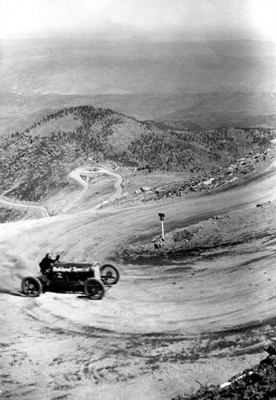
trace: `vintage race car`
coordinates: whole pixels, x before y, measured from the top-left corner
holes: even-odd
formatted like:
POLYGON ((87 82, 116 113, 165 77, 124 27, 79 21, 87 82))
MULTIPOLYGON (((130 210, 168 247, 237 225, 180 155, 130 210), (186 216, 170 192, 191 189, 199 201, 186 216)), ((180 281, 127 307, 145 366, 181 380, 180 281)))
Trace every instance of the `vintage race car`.
POLYGON ((106 289, 117 283, 120 277, 119 271, 113 264, 105 264, 101 266, 97 263, 84 263, 62 262, 54 263, 54 265, 51 272, 45 275, 40 275, 36 277, 28 276, 22 279, 21 287, 24 294, 31 297, 37 297, 42 293, 46 291, 61 291, 84 292, 89 299, 100 299, 104 296, 106 289))

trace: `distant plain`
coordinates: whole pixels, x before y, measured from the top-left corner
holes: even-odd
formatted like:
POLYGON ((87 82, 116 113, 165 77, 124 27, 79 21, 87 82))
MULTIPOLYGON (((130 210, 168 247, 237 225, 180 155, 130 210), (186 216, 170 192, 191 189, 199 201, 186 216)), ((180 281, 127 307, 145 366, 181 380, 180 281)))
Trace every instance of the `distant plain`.
POLYGON ((273 42, 247 40, 223 41, 180 42, 96 41, 85 38, 76 38, 72 40, 58 39, 6 40, 2 42, 0 109, 0 123, 1 135, 9 134, 26 127, 42 115, 66 106, 82 105, 86 104, 111 109, 142 120, 151 120, 166 122, 178 121, 182 129, 211 129, 221 126, 237 126, 248 127, 255 126, 276 127, 276 83, 275 79, 276 59, 276 48, 273 42))

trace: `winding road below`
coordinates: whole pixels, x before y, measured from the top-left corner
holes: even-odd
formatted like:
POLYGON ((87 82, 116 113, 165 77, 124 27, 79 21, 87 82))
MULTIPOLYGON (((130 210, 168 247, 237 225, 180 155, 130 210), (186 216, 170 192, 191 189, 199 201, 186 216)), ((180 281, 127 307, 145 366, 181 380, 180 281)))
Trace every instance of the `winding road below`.
MULTIPOLYGON (((145 203, 126 208, 108 208, 104 210, 95 210, 92 214, 88 212, 80 214, 64 215, 53 217, 47 223, 42 220, 13 223, 0 227, 5 237, 11 236, 11 241, 16 240, 17 235, 25 232, 21 245, 28 247, 34 246, 38 248, 46 247, 61 252, 63 258, 83 261, 91 258, 103 261, 114 254, 118 248, 124 244, 142 241, 147 242, 160 233, 158 213, 165 212, 165 230, 176 229, 216 215, 254 206, 259 202, 265 202, 276 198, 275 162, 267 171, 240 186, 216 194, 191 198, 175 198, 156 203, 145 203), (45 243, 45 231, 48 238, 45 243)), ((188 279, 179 266, 178 284, 173 291, 164 292, 163 288, 168 284, 168 279, 177 279, 169 273, 170 267, 166 269, 151 267, 143 268, 144 279, 137 279, 141 272, 130 265, 124 267, 127 284, 122 296, 118 285, 118 299, 110 304, 112 317, 108 318, 108 326, 104 322, 111 311, 109 307, 101 310, 97 318, 93 318, 93 326, 118 330, 122 332, 128 328, 132 332, 167 331, 188 332, 213 329, 220 329, 226 326, 233 326, 259 318, 261 303, 249 315, 245 303, 246 293, 236 296, 241 305, 237 312, 235 303, 227 297, 228 291, 231 299, 233 290, 247 282, 248 276, 244 276, 245 282, 241 280, 240 272, 237 268, 240 256, 235 260, 234 255, 231 260, 227 260, 227 268, 235 266, 237 273, 232 273, 230 289, 228 280, 223 281, 225 269, 211 262, 207 263, 207 272, 198 273, 197 278, 188 279), (158 276, 158 284, 145 279, 149 274, 158 276), (210 290, 212 290, 211 305, 206 299, 210 290), (131 311, 126 311, 124 305, 131 303, 131 311), (175 291, 179 284, 183 289, 175 291), (216 282, 221 280, 221 284, 217 287, 216 282), (159 314, 162 303, 162 316, 159 314), (139 318, 142 311, 143 321, 139 318), (214 287, 218 293, 215 297, 214 287), (131 300, 127 299, 131 292, 131 300), (201 287, 203 280, 205 285, 201 287)), ((263 310, 263 316, 274 315, 274 301, 269 303, 269 309, 263 310)), ((120 180, 117 174, 111 174, 117 176, 117 188, 114 197, 120 194, 120 180)), ((91 318, 83 312, 80 319, 84 323, 91 318)), ((74 172, 74 178, 79 180, 80 170, 74 172)), ((52 306, 49 300, 44 305, 49 311, 52 306)), ((63 307, 60 307, 60 318, 63 314, 63 307)), ((81 194, 86 190, 87 184, 83 183, 84 188, 81 194)), ((100 173, 110 173, 101 168, 100 173)), ((65 315, 72 315, 68 308, 65 315)), ((41 257, 40 251, 36 257, 41 257)), ((38 263, 38 258, 34 261, 38 263)))
MULTIPOLYGON (((127 207, 106 207, 76 214, 64 214, 45 219, 4 224, 0 226, 2 256, 1 267, 2 309, 7 310, 5 323, 13 332, 11 316, 19 312, 21 321, 12 337, 16 338, 19 329, 26 335, 25 329, 32 327, 32 336, 38 353, 50 334, 49 346, 58 346, 61 340, 66 351, 66 356, 59 355, 62 368, 52 358, 51 370, 64 386, 69 372, 80 379, 76 382, 84 397, 70 395, 68 399, 85 398, 85 387, 90 387, 89 396, 102 394, 104 400, 113 398, 128 399, 166 400, 168 393, 172 398, 181 383, 191 389, 191 379, 200 374, 210 378, 210 360, 203 365, 201 359, 194 357, 197 351, 202 357, 203 347, 209 357, 213 357, 213 381, 220 383, 227 380, 226 370, 231 375, 230 358, 244 346, 249 348, 248 363, 253 361, 252 346, 265 340, 265 333, 255 327, 275 319, 276 299, 275 240, 258 239, 254 242, 245 243, 215 257, 206 257, 194 262, 183 259, 174 262, 163 260, 162 265, 152 263, 136 264, 130 260, 128 264, 119 263, 121 281, 109 290, 102 301, 89 302, 78 294, 66 293, 46 293, 35 299, 7 295, 20 291, 20 277, 37 274, 39 261, 48 249, 61 254, 61 259, 87 262, 112 260, 118 249, 132 243, 149 243, 154 236, 160 234, 159 211, 165 214, 165 233, 220 214, 246 210, 276 198, 275 161, 266 171, 249 180, 245 179, 226 191, 192 198, 180 197, 166 199, 159 202, 134 204, 127 207), (217 356, 216 346, 224 337, 227 360, 217 356), (255 329, 251 343, 240 326, 255 329), (97 381, 100 386, 91 388, 91 382, 97 381), (157 397, 151 396, 150 389, 158 392, 157 397), (152 365, 158 365, 159 371, 153 372, 152 365), (128 381, 130 372, 133 376, 133 381, 128 381), (229 342, 233 343, 231 349, 227 348, 229 342), (121 375, 126 382, 118 380, 121 375), (221 374, 216 374, 217 367, 221 374), (167 382, 163 387, 161 381, 167 382)), ((111 173, 117 177, 115 197, 121 195, 121 180, 117 174, 111 173)), ((49 356, 44 355, 37 361, 42 368, 49 364, 49 356)), ((82 196, 88 186, 79 180, 79 170, 72 176, 83 185, 82 196)), ((51 382, 48 377, 47 389, 53 398, 51 382)), ((37 388, 42 380, 35 374, 37 388)), ((265 332, 272 328, 267 324, 265 332)), ((272 229, 274 223, 272 214, 271 219, 272 229)))
POLYGON ((7 206, 12 208, 19 209, 28 209, 36 211, 40 211, 39 212, 43 218, 48 218, 49 216, 49 214, 47 208, 43 206, 29 205, 28 205, 21 203, 8 200, 6 200, 0 199, 0 204, 1 204, 5 207, 7 206))
MULTIPOLYGON (((77 197, 70 201, 62 211, 63 214, 67 212, 73 208, 81 199, 85 194, 89 188, 89 184, 88 180, 84 180, 83 177, 89 178, 89 176, 97 174, 104 174, 116 177, 116 181, 114 185, 115 192, 111 197, 110 195, 109 201, 112 201, 120 196, 122 192, 122 188, 121 186, 122 180, 121 176, 103 167, 97 167, 85 166, 76 168, 76 169, 70 172, 69 177, 77 182, 83 189, 78 193, 77 197)), ((96 209, 100 208, 102 205, 101 203, 94 208, 96 209)))
MULTIPOLYGON (((91 175, 91 170, 94 175, 100 173, 116 177, 116 181, 114 185, 115 192, 109 199, 110 202, 121 196, 122 190, 121 184, 122 182, 122 177, 119 175, 103 167, 93 168, 90 166, 85 166, 83 167, 79 167, 70 172, 69 177, 77 182, 82 188, 75 198, 74 198, 63 208, 62 213, 63 214, 67 212, 73 208, 81 199, 87 191, 89 187, 89 182, 85 180, 81 177, 84 176, 91 175)), ((31 205, 27 205, 18 201, 16 202, 10 200, 6 200, 0 199, 0 205, 6 206, 17 209, 28 209, 40 212, 42 217, 46 218, 50 217, 47 208, 43 206, 31 205)), ((101 203, 94 208, 96 209, 100 208, 102 205, 101 203)), ((103 202, 106 203, 107 201, 103 202)))

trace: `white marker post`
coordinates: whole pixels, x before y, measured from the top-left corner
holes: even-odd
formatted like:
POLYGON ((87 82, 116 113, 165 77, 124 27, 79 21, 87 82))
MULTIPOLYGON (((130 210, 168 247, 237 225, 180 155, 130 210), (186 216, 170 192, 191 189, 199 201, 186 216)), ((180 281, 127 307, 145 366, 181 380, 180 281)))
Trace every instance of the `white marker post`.
POLYGON ((161 213, 159 213, 159 217, 161 222, 162 235, 162 239, 163 241, 165 240, 164 233, 164 222, 165 214, 161 213))

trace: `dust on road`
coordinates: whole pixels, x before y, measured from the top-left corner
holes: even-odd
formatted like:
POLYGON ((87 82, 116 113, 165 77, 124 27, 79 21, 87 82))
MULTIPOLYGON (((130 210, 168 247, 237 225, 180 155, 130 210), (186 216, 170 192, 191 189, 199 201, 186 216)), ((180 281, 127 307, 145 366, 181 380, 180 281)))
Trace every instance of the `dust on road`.
MULTIPOLYGON (((167 228, 172 229, 223 212, 256 206, 256 202, 275 199, 275 174, 270 172, 267 178, 253 180, 243 187, 219 194, 191 199, 182 198, 165 200, 161 203, 136 205, 128 208, 115 207, 37 220, 1 225, 1 307, 4 311, 1 316, 2 378, 2 398, 35 399, 87 399, 93 397, 101 399, 167 399, 198 388, 198 380, 202 383, 221 383, 236 373, 262 358, 262 347, 268 337, 274 335, 275 286, 274 257, 274 240, 260 239, 247 243, 243 243, 228 255, 214 254, 210 257, 164 263, 160 265, 127 263, 119 263, 121 281, 107 293, 103 301, 90 301, 76 293, 47 293, 36 299, 19 296, 21 277, 38 273, 38 263, 46 251, 58 252, 64 260, 103 262, 114 257, 118 249, 132 242, 147 243, 160 229, 157 213, 163 211, 168 219, 167 228)), ((272 228, 275 215, 270 216, 272 228)), ((236 230, 240 228, 236 220, 236 230)))

